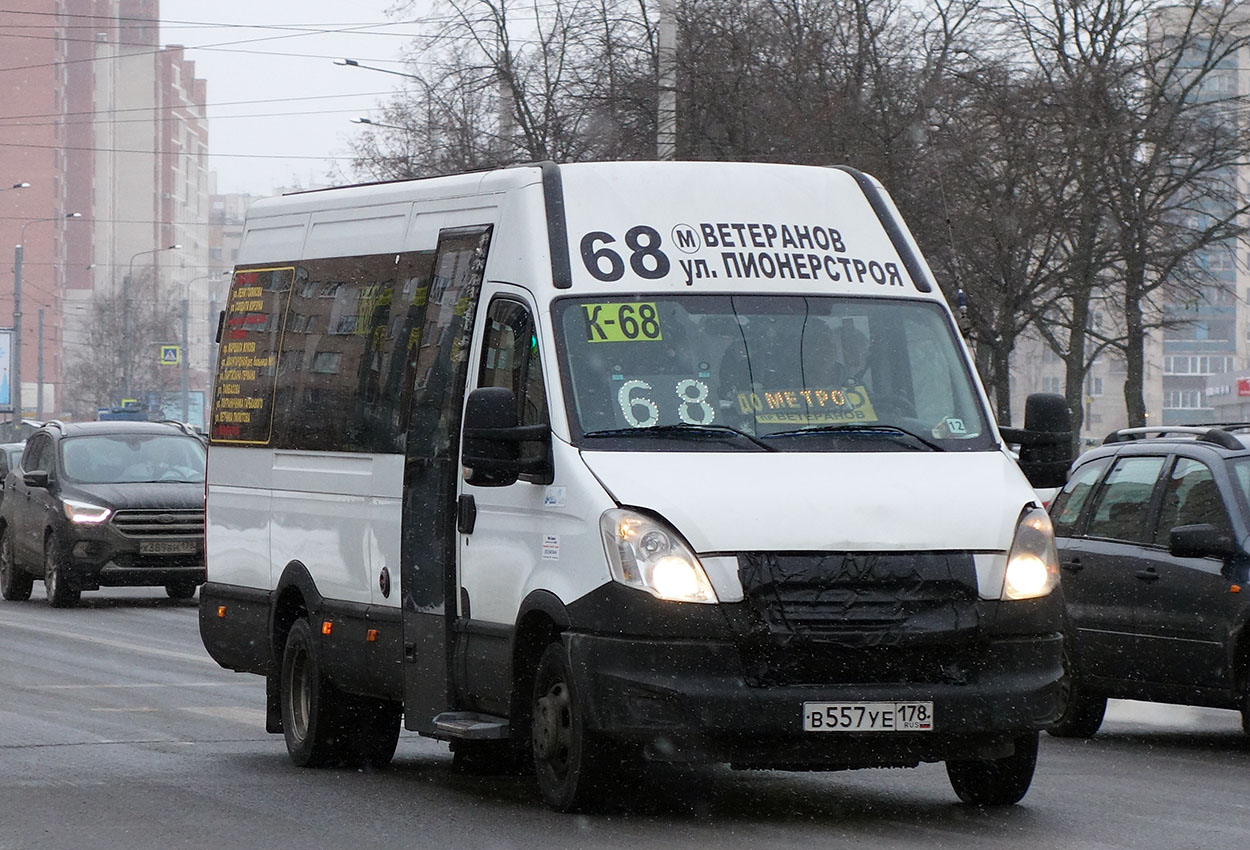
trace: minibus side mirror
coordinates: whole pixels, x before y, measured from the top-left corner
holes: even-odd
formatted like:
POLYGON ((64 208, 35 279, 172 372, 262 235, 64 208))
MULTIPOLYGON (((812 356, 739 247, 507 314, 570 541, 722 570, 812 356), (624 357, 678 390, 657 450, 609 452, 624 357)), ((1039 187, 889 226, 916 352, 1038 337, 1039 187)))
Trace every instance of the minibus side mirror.
POLYGON ((463 427, 462 463, 468 483, 478 486, 504 486, 514 483, 520 475, 534 476, 538 483, 550 483, 551 471, 549 444, 550 430, 548 425, 518 425, 516 397, 510 388, 484 387, 472 391, 467 398, 463 427), (522 459, 520 450, 522 442, 540 442, 544 448, 539 457, 522 459))
POLYGON ((1004 440, 1019 445, 1019 466, 1032 486, 1036 488, 1061 487, 1066 483, 1067 472, 1074 458, 1071 427, 1071 417, 1066 398, 1060 394, 1037 393, 1027 396, 1024 429, 1000 428, 1004 440))

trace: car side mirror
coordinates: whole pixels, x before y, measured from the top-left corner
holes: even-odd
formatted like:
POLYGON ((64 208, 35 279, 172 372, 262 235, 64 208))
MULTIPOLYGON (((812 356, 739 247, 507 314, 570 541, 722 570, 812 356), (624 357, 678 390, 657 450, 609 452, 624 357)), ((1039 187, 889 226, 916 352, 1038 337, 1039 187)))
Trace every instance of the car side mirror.
POLYGON ((23 480, 26 486, 46 489, 49 484, 49 473, 45 470, 39 470, 35 471, 23 472, 23 480))
POLYGON ((1062 487, 1066 482, 1068 470, 1074 459, 1072 440, 1071 415, 1065 397, 1059 394, 1036 393, 1028 396, 1025 409, 1025 425, 1024 429, 1004 428, 999 429, 1005 441, 1019 445, 1019 466, 1032 486, 1036 488, 1062 487))
POLYGON ((1169 533, 1169 553, 1176 557, 1194 558, 1201 557, 1214 557, 1228 559, 1238 554, 1239 550, 1232 534, 1207 523, 1177 526, 1169 533))
POLYGON ((551 471, 549 443, 550 431, 548 424, 518 425, 516 397, 510 388, 484 387, 472 391, 467 398, 463 425, 462 462, 467 482, 477 486, 505 486, 514 483, 521 474, 537 476, 551 482, 551 471), (522 442, 541 442, 544 448, 539 457, 522 459, 520 448, 522 442))

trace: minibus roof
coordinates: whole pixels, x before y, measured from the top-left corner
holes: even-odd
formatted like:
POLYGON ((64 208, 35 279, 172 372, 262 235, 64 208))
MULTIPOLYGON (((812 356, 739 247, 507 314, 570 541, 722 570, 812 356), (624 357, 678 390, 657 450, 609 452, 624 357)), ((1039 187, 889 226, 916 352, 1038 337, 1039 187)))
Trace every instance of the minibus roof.
MULTIPOLYGON (((873 178, 849 168, 760 163, 627 161, 566 164, 541 163, 447 176, 310 191, 257 201, 248 212, 249 227, 274 227, 280 218, 300 232, 307 226, 296 221, 306 216, 374 221, 367 231, 357 231, 351 241, 359 252, 369 243, 397 245, 412 225, 404 210, 415 204, 443 203, 493 196, 500 205, 505 197, 531 193, 542 199, 513 208, 537 213, 543 204, 554 286, 571 294, 653 291, 777 292, 915 297, 942 300, 933 278, 888 195, 873 178), (397 228, 392 239, 380 231, 397 228)), ((245 236, 245 263, 268 242, 302 241, 293 230, 285 237, 274 231, 255 245, 245 236)))

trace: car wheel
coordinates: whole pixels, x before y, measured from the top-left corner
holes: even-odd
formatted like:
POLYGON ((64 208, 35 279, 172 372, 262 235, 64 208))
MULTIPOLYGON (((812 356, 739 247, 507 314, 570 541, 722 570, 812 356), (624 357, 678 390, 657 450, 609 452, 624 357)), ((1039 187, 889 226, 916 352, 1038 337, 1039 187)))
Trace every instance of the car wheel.
POLYGON ((342 763, 350 742, 348 732, 343 721, 343 700, 334 686, 324 675, 319 650, 307 619, 299 619, 292 626, 283 652, 281 672, 281 706, 285 741, 291 760, 300 767, 319 767, 342 763))
POLYGON ((70 584, 56 539, 50 534, 45 541, 45 565, 44 576, 45 592, 50 606, 58 608, 72 608, 78 604, 82 592, 70 584))
POLYGON ((10 530, 6 527, 0 530, 0 593, 6 601, 24 601, 30 599, 33 583, 33 577, 16 566, 10 530))
POLYGON ((620 761, 614 758, 603 738, 587 728, 584 705, 576 689, 564 646, 553 642, 544 652, 538 664, 531 710, 531 736, 534 766, 539 790, 545 802, 553 809, 564 812, 586 810, 598 802, 614 770, 619 769, 620 761))
POLYGON ((197 589, 197 584, 193 582, 178 582, 165 585, 166 592, 169 598, 179 600, 184 600, 192 598, 195 594, 197 589))
POLYGON ((1060 715, 1047 729, 1049 735, 1064 738, 1090 738, 1097 732, 1103 720, 1107 704, 1106 697, 1090 695, 1086 692, 1075 671, 1069 656, 1065 651, 1063 659, 1064 673, 1060 680, 1060 715))
POLYGON ((958 797, 965 803, 983 806, 1000 806, 1014 804, 1024 797, 1030 787, 1035 769, 1038 749, 1039 733, 1033 732, 1016 737, 1013 755, 995 759, 952 760, 947 762, 948 777, 958 797))

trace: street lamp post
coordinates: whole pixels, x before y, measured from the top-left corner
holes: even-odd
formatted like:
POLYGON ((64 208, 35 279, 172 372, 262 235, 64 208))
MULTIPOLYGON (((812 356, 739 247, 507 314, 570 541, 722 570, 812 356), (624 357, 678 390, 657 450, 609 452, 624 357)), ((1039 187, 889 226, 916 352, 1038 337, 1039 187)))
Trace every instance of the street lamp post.
POLYGON ((407 132, 410 129, 402 126, 377 122, 365 117, 350 119, 351 123, 366 125, 374 127, 390 129, 407 132))
MULTIPOLYGON (((13 379, 11 383, 11 395, 14 411, 12 420, 13 436, 15 440, 20 439, 20 424, 22 420, 21 377, 22 345, 22 315, 21 306, 23 259, 26 228, 34 224, 65 219, 79 219, 83 215, 77 211, 60 216, 55 216, 28 221, 21 228, 19 242, 14 249, 14 298, 13 321, 14 358, 13 379)), ((11 188, 25 188, 30 184, 16 184, 11 188)))
POLYGON ((181 304, 182 342, 182 347, 180 371, 181 371, 182 414, 181 418, 184 423, 189 419, 189 357, 190 353, 189 338, 189 301, 191 284, 201 280, 212 280, 231 273, 227 270, 214 274, 199 276, 186 281, 183 298, 181 304))
POLYGON ((176 250, 181 248, 181 244, 175 243, 165 247, 136 252, 130 258, 127 273, 123 280, 122 307, 123 317, 123 379, 122 400, 129 398, 132 369, 132 353, 130 335, 130 321, 129 296, 135 260, 141 256, 157 253, 168 250, 176 250))
POLYGON ((380 68, 363 64, 354 59, 346 58, 340 61, 334 60, 335 65, 361 68, 367 70, 384 73, 416 80, 422 80, 420 76, 390 69, 380 68))

